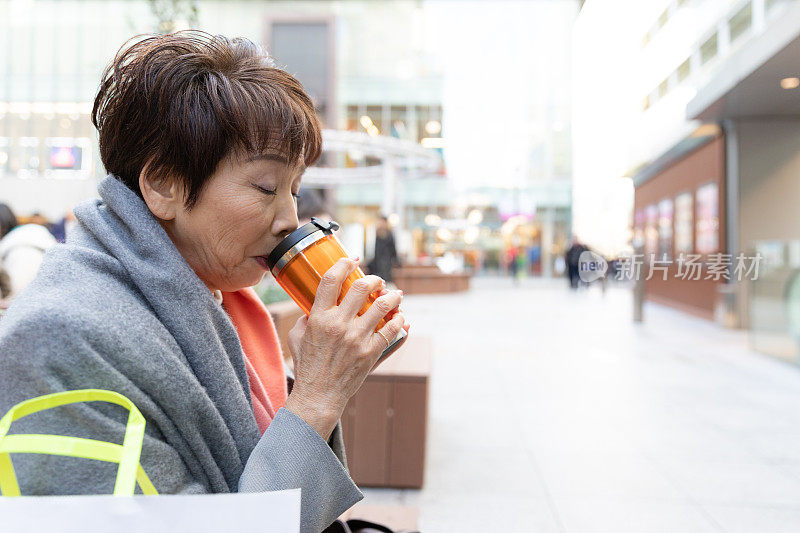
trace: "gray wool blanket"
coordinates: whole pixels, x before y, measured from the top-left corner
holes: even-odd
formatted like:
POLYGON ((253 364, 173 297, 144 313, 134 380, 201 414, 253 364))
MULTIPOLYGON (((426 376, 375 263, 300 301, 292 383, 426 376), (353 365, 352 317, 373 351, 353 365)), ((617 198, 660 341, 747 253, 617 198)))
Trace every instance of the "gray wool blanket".
MULTIPOLYGON (((159 493, 214 493, 302 489, 302 532, 318 532, 363 497, 346 470, 339 428, 328 444, 301 419, 282 407, 264 435, 260 435, 253 413, 242 348, 230 318, 179 253, 139 196, 110 175, 99 184, 100 199, 84 202, 74 209, 79 223, 66 242, 48 252, 36 279, 18 296, 0 322, 0 416, 18 402, 49 393, 88 388, 110 389, 129 397, 148 421, 140 461, 159 493)), ((113 493, 116 464, 46 455, 17 454, 12 457, 23 495, 113 493)), ((121 443, 128 412, 116 405, 94 402, 61 407, 30 416, 11 425, 11 433, 60 434, 121 443)))

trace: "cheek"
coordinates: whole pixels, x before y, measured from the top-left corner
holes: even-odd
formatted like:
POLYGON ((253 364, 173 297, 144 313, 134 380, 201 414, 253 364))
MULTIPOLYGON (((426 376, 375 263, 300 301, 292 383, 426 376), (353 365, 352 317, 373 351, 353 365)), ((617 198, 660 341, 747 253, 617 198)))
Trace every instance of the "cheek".
POLYGON ((221 209, 216 212, 208 228, 208 233, 212 244, 217 248, 219 252, 227 256, 244 256, 252 252, 251 248, 260 241, 269 225, 269 215, 268 210, 264 208, 263 202, 253 201, 247 202, 239 201, 228 205, 220 204, 221 209))

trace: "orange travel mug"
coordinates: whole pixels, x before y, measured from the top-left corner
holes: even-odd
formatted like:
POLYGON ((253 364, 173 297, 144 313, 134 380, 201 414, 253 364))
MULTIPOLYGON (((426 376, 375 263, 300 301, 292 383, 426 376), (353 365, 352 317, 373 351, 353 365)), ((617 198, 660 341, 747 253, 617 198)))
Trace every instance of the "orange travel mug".
MULTIPOLYGON (((295 230, 276 246, 266 259, 267 265, 279 284, 308 316, 314 301, 316 292, 322 277, 340 258, 349 257, 334 232, 340 228, 336 222, 325 222, 313 217, 310 222, 295 230)), ((365 276, 359 267, 344 280, 337 302, 340 303, 349 289, 356 280, 365 276)), ((407 335, 405 329, 402 329, 383 352, 382 358, 393 352, 407 335)), ((359 316, 366 312, 379 295, 373 292, 358 313, 359 316)), ((380 321, 375 330, 381 329, 396 313, 394 309, 380 321)))

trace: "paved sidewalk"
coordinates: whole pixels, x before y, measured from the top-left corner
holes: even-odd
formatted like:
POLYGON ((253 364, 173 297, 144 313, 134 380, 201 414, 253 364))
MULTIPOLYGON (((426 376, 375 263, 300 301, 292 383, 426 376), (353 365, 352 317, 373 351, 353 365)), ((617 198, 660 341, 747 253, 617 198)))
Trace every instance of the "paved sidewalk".
POLYGON ((424 490, 365 489, 366 503, 418 505, 422 533, 482 531, 545 532, 800 532, 800 369, 748 351, 746 333, 721 329, 712 323, 654 305, 646 306, 646 324, 635 326, 631 320, 631 294, 626 290, 570 292, 561 280, 527 280, 515 288, 508 279, 478 278, 469 293, 435 296, 407 296, 404 308, 414 334, 434 337, 435 357, 432 374, 426 480, 424 490))

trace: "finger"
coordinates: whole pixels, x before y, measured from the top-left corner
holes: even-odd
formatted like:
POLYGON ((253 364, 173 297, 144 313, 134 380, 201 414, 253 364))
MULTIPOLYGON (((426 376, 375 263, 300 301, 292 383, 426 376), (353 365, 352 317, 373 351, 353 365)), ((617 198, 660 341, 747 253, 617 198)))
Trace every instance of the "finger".
POLYGON ((377 350, 377 356, 379 357, 389 346, 398 334, 401 328, 403 327, 405 319, 401 313, 397 313, 386 325, 377 332, 373 333, 371 338, 377 350))
POLYGON ((290 329, 289 334, 289 342, 290 346, 299 345, 300 342, 306 330, 308 321, 308 317, 303 314, 296 322, 294 326, 290 329))
POLYGON ((377 298, 366 312, 360 318, 361 323, 363 328, 369 331, 373 331, 387 314, 399 306, 402 300, 402 291, 398 290, 392 290, 386 294, 377 298))
POLYGON ((340 311, 344 317, 351 318, 357 315, 366 302, 370 294, 384 288, 385 284, 384 280, 377 276, 373 275, 368 275, 353 282, 344 298, 339 306, 340 311))
POLYGON ((300 345, 307 328, 308 317, 306 315, 302 315, 296 322, 295 324, 289 332, 288 339, 288 345, 293 359, 297 353, 298 355, 300 345))
MULTIPOLYGON (((406 335, 395 344, 391 347, 393 348, 387 354, 385 349, 382 353, 381 356, 373 366, 370 372, 374 372, 377 367, 389 358, 389 356, 396 352, 408 339, 408 335, 406 335)), ((405 324, 401 329, 405 330, 407 334, 409 330, 409 325, 405 324)))
POLYGON ((357 261, 349 258, 341 258, 322 276, 315 297, 311 312, 322 310, 327 310, 337 305, 338 296, 343 282, 357 267, 357 261))

